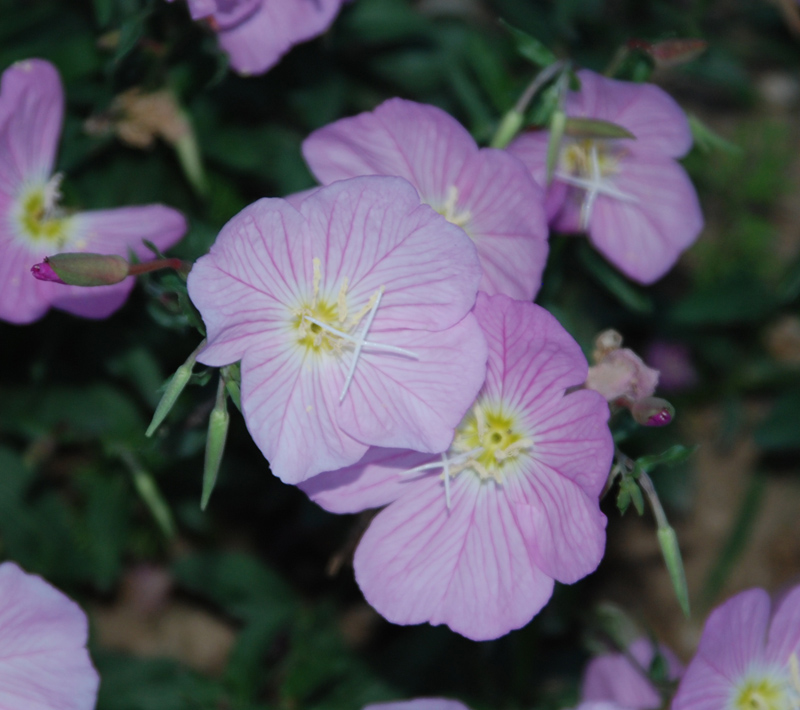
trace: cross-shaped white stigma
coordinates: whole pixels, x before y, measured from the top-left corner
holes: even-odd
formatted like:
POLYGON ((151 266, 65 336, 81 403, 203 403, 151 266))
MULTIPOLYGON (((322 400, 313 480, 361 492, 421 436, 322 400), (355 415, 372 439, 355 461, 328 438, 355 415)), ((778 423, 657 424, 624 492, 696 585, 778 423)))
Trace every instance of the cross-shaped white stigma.
POLYGON ((604 178, 601 169, 596 145, 592 145, 590 155, 591 174, 588 178, 575 176, 568 173, 557 172, 555 177, 565 183, 583 189, 585 193, 584 200, 581 207, 581 228, 585 230, 588 226, 596 199, 600 195, 605 195, 621 201, 635 203, 639 201, 637 197, 624 192, 615 187, 611 181, 604 178))
POLYGON ((326 331, 343 339, 355 345, 354 356, 339 399, 340 403, 344 400, 355 373, 356 367, 362 351, 365 348, 400 354, 418 360, 420 356, 410 351, 399 347, 366 340, 367 335, 373 321, 382 297, 382 291, 379 291, 367 316, 364 326, 357 337, 345 333, 309 315, 305 315, 304 319, 316 325, 326 331))
POLYGON ((442 468, 444 480, 446 503, 447 509, 450 510, 451 506, 450 485, 451 471, 451 467, 461 466, 467 463, 475 456, 479 454, 483 451, 483 447, 478 447, 469 451, 461 453, 451 458, 448 457, 447 452, 441 453, 441 460, 437 460, 402 472, 398 475, 405 476, 410 476, 433 469, 442 468))

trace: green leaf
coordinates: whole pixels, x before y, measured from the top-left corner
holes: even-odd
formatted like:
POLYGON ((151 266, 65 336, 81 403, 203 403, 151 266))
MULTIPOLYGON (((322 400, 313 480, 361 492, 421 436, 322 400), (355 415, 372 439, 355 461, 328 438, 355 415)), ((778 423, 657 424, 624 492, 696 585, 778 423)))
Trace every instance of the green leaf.
POLYGON ((105 28, 110 24, 114 14, 115 4, 114 0, 93 0, 93 3, 95 11, 95 16, 97 23, 101 28, 105 28))
POLYGON ((685 461, 694 454, 698 447, 694 446, 688 447, 680 444, 676 444, 659 454, 648 455, 641 457, 636 460, 636 465, 640 468, 648 473, 658 466, 665 465, 675 465, 685 461))
POLYGON ((676 596, 684 615, 688 618, 690 614, 688 591, 683 563, 677 538, 674 530, 670 525, 658 529, 657 534, 659 542, 676 596))
POLYGON ((209 599, 237 618, 249 622, 284 624, 290 623, 296 607, 296 596, 289 586, 273 571, 253 557, 239 552, 227 553, 211 552, 184 557, 173 564, 173 572, 183 586, 204 598, 209 599))
POLYGON ((678 325, 725 325, 736 323, 759 322, 778 307, 779 299, 766 286, 751 275, 739 273, 727 277, 709 286, 703 287, 677 303, 671 310, 669 314, 671 320, 678 325))
POLYGON ((689 113, 688 117, 690 128, 696 145, 702 152, 707 153, 715 151, 719 151, 735 157, 740 157, 744 154, 742 148, 722 137, 705 124, 696 115, 689 113))
POLYGON ((791 389, 783 393, 777 400, 768 416, 758 427, 755 432, 755 442, 761 449, 771 452, 779 452, 792 451, 800 449, 800 389, 791 389))
POLYGON ((518 53, 536 65, 543 68, 555 62, 557 59, 556 55, 541 42, 529 34, 521 30, 516 28, 501 18, 500 22, 511 35, 515 43, 516 47, 518 53))
POLYGON ((578 256, 581 262, 586 268, 590 275, 624 306, 629 310, 634 312, 648 314, 653 312, 654 308, 652 300, 642 290, 635 286, 612 267, 587 243, 581 243, 578 249, 578 256))

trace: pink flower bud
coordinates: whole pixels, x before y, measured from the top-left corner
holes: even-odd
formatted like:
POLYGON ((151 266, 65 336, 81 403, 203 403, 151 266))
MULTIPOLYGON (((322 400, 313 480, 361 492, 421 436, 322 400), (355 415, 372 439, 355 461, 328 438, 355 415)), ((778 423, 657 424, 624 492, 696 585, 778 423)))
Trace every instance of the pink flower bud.
POLYGON ((31 270, 33 275, 38 279, 71 285, 88 287, 93 286, 113 285, 122 281, 129 275, 129 263, 119 255, 110 255, 86 253, 64 253, 45 258, 43 263, 35 265, 31 270))
POLYGON ((635 421, 641 425, 646 426, 654 426, 658 427, 667 425, 672 421, 675 415, 675 408, 668 401, 661 398, 653 397, 645 397, 635 402, 631 407, 631 413, 635 421))
POLYGON ((40 280, 64 284, 65 283, 51 267, 47 258, 42 263, 36 264, 31 268, 31 272, 36 279, 40 280))

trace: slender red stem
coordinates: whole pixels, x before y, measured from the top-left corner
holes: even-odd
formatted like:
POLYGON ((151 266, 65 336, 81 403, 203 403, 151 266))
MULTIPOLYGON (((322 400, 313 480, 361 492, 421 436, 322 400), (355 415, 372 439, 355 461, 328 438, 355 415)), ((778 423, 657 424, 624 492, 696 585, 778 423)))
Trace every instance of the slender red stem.
POLYGON ((179 272, 186 273, 189 269, 189 264, 177 258, 168 258, 135 264, 131 264, 129 268, 129 275, 137 276, 143 274, 167 268, 171 268, 179 272))

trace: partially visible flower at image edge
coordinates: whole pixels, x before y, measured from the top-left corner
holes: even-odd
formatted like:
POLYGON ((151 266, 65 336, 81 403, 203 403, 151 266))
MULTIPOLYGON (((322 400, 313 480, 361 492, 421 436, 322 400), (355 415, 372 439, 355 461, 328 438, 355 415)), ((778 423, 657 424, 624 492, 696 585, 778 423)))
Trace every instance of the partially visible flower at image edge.
POLYGON ((78 605, 38 576, 27 574, 11 561, 0 564, 0 708, 32 710, 90 710, 95 707, 99 678, 86 648, 88 625, 86 616, 78 605))
POLYGON ((119 308, 125 301, 134 284, 134 278, 127 278, 119 284, 88 289, 33 279, 30 268, 48 256, 63 252, 94 252, 127 257, 131 250, 143 261, 154 256, 142 243, 147 239, 163 250, 177 242, 186 231, 186 221, 181 213, 161 204, 69 213, 59 205, 61 175, 53 172, 64 109, 63 89, 56 68, 45 60, 32 59, 18 62, 4 72, 0 86, 0 319, 19 324, 32 322, 43 316, 51 306, 86 318, 104 318, 119 308))
POLYGON ((800 706, 800 587, 794 587, 773 609, 769 594, 764 589, 751 589, 738 594, 715 609, 707 619, 696 654, 686 669, 672 703, 672 710, 753 710, 793 710, 800 706))
POLYGON ((371 704, 363 708, 363 710, 470 710, 465 705, 457 701, 443 698, 418 698, 410 700, 371 704))
POLYGON ((349 513, 384 506, 362 537, 354 557, 355 577, 368 603, 394 624, 443 624, 472 640, 492 640, 527 624, 551 598, 555 580, 569 585, 595 570, 604 553, 606 519, 599 507, 599 495, 607 480, 613 454, 608 405, 598 393, 583 389, 566 393, 584 381, 588 367, 580 348, 554 317, 535 304, 479 293, 474 312, 490 344, 486 383, 459 426, 449 450, 438 457, 405 450, 372 448, 357 465, 317 476, 300 486, 313 500, 334 513, 349 513))
MULTIPOLYGON (((567 137, 563 139, 555 172, 547 194, 547 212, 552 216, 551 225, 558 232, 586 232, 595 248, 629 278, 644 284, 653 283, 669 271, 681 253, 697 239, 704 222, 696 192, 687 174, 676 160, 688 152, 693 140, 688 120, 679 105, 658 86, 609 79, 588 70, 576 72, 582 89, 566 94, 565 111, 569 117, 599 119, 619 125, 634 135, 633 139, 592 139, 567 137)), ((509 145, 508 150, 525 164, 539 184, 546 185, 549 131, 525 132, 509 145)))
POLYGON ((191 17, 196 20, 205 20, 217 33, 219 44, 228 55, 233 69, 243 75, 261 74, 272 68, 292 46, 321 34, 331 25, 345 0, 187 0, 191 17))

